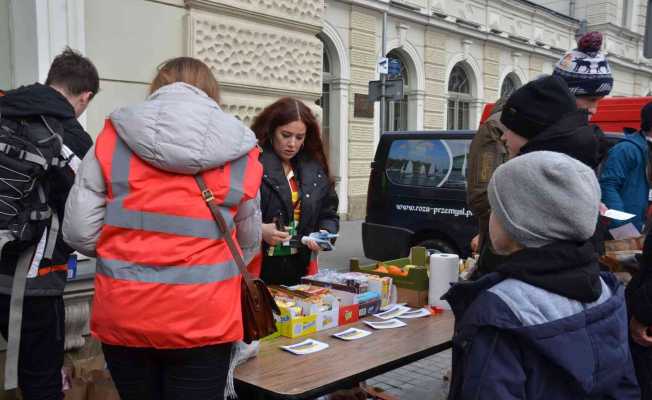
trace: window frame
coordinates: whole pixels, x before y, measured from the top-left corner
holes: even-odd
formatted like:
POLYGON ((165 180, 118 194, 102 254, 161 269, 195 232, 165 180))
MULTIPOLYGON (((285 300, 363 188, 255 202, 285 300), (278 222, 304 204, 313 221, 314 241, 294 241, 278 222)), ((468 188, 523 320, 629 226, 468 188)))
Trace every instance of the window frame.
MULTIPOLYGON (((386 106, 385 121, 382 121, 383 131, 404 131, 408 130, 409 104, 409 100, 406 93, 400 101, 386 100, 386 106)), ((388 76, 388 78, 393 79, 399 77, 403 80, 404 92, 405 94, 409 89, 409 84, 410 80, 409 71, 406 63, 403 57, 396 50, 392 50, 386 54, 388 59, 395 59, 399 60, 401 67, 400 74, 396 76, 388 76)))
POLYGON ((471 122, 471 113, 473 98, 471 91, 471 83, 468 73, 461 63, 457 63, 452 69, 448 80, 447 117, 446 125, 448 130, 456 130, 469 129, 471 122))

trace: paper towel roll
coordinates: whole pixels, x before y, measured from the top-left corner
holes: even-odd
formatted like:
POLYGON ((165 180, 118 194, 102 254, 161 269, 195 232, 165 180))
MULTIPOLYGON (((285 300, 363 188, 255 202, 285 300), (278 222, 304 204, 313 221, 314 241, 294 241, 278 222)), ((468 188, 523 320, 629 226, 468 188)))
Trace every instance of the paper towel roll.
POLYGON ((429 305, 436 306, 450 310, 450 305, 445 301, 439 298, 449 290, 451 282, 457 282, 459 277, 459 256, 455 254, 436 253, 430 256, 429 293, 428 292, 429 305))

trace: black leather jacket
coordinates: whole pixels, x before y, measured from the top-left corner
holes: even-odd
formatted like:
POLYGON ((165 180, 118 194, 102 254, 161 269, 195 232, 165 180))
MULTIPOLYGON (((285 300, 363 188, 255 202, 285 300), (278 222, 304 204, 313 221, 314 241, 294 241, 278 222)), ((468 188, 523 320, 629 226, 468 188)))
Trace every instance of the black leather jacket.
MULTIPOLYGON (((336 234, 339 229, 339 217, 337 213, 339 201, 333 185, 327 176, 318 161, 310 159, 300 152, 292 161, 296 178, 299 184, 299 190, 301 201, 301 211, 298 229, 298 234, 302 236, 322 229, 336 234)), ((280 160, 271 147, 265 147, 260 157, 261 162, 264 168, 263 180, 261 188, 261 206, 263 223, 272 223, 275 217, 281 221, 284 226, 288 225, 293 212, 291 197, 291 191, 280 160)))

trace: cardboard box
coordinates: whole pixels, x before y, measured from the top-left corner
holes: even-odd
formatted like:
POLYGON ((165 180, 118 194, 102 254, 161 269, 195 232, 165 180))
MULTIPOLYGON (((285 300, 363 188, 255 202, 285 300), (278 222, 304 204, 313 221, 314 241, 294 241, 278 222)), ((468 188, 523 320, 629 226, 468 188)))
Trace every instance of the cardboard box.
POLYGON ((349 282, 346 284, 342 284, 330 282, 325 282, 314 279, 309 276, 307 277, 302 277, 301 282, 305 284, 309 284, 314 286, 318 286, 330 288, 341 291, 345 291, 353 293, 364 293, 369 289, 365 286, 361 286, 358 282, 349 282))
POLYGON ((379 298, 375 298, 375 299, 361 303, 359 303, 359 318, 361 318, 378 313, 381 307, 381 302, 379 298))
POLYGON ((356 322, 359 320, 359 306, 356 301, 356 295, 352 293, 334 290, 332 292, 334 296, 338 299, 339 303, 339 313, 338 322, 339 326, 356 322))
POLYGON ((301 309, 298 307, 279 307, 281 314, 278 318, 277 325, 278 330, 282 336, 294 338, 317 332, 317 315, 311 315, 305 316, 301 314, 301 309))
POLYGON ((297 305, 302 308, 303 315, 316 315, 316 321, 317 331, 329 329, 338 326, 340 302, 338 300, 334 295, 331 294, 325 295, 321 298, 321 304, 317 304, 304 300, 298 300, 297 305))
POLYGON ((351 259, 350 264, 350 270, 353 272, 359 272, 392 278, 394 284, 399 288, 403 288, 415 290, 428 290, 429 283, 428 274, 428 259, 425 247, 413 247, 410 251, 410 257, 386 261, 382 262, 385 266, 394 265, 399 267, 403 267, 407 265, 414 265, 417 267, 410 269, 407 276, 401 276, 372 271, 378 267, 378 263, 361 266, 358 259, 351 259))
POLYGON ((392 277, 384 276, 369 275, 370 277, 368 283, 369 291, 377 292, 380 296, 381 302, 381 308, 389 305, 391 301, 391 297, 392 277))
POLYGON ((338 322, 339 326, 340 326, 356 322, 359 320, 359 304, 353 304, 346 306, 340 306, 338 322))
POLYGON ((397 287, 397 303, 405 303, 412 307, 422 307, 428 304, 428 290, 415 290, 397 287))

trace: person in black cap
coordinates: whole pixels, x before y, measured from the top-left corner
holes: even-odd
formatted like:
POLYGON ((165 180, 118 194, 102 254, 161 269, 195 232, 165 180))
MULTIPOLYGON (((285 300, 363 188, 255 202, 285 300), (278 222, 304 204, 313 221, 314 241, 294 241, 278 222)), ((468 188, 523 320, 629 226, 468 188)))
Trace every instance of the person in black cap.
POLYGON ((600 177, 600 183, 602 191, 602 201, 609 208, 623 211, 637 215, 633 219, 626 221, 612 221, 609 228, 614 228, 630 222, 641 232, 645 223, 645 213, 648 202, 648 195, 650 187, 647 168, 649 156, 649 144, 652 139, 652 102, 645 105, 641 111, 641 130, 632 134, 628 134, 618 143, 610 149, 600 177))
POLYGON ((552 75, 532 81, 520 88, 510 96, 503 109, 500 121, 507 128, 502 137, 507 147, 510 158, 523 154, 538 151, 552 151, 566 154, 582 162, 595 170, 600 162, 600 150, 599 133, 596 127, 588 124, 589 113, 583 109, 578 109, 575 98, 570 92, 566 82, 560 76, 552 75))

